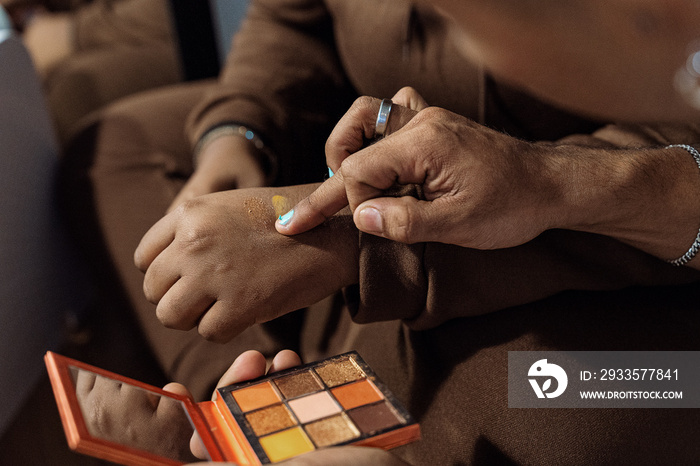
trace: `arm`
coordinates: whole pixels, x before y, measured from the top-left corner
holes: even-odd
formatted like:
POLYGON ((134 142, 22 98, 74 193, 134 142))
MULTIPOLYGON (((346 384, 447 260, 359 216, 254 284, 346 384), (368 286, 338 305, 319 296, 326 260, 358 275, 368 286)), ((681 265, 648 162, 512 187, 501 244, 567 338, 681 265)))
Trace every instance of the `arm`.
POLYGON ((336 53, 333 35, 332 20, 321 0, 293 0, 282 3, 271 0, 255 0, 251 4, 245 21, 235 37, 231 54, 221 75, 219 84, 191 113, 187 126, 187 132, 194 147, 208 131, 222 124, 235 122, 253 130, 270 150, 264 155, 249 145, 245 152, 236 147, 232 137, 216 146, 208 145, 197 155, 199 166, 194 176, 202 174, 203 184, 233 187, 239 186, 232 171, 242 157, 256 164, 272 154, 278 173, 262 172, 262 166, 258 165, 263 183, 294 184, 317 180, 323 171, 324 163, 321 155, 325 138, 354 97, 336 53), (212 180, 216 173, 221 173, 218 181, 212 180))
POLYGON ((365 98, 357 101, 335 129, 329 140, 326 152, 329 167, 337 173, 295 208, 292 214, 276 224, 283 234, 295 234, 313 227, 349 203, 359 230, 406 243, 435 241, 478 249, 501 249, 525 244, 546 230, 565 229, 605 235, 639 248, 662 259, 677 258, 687 251, 697 235, 700 219, 695 213, 700 202, 700 163, 681 147, 667 147, 670 140, 693 141, 700 137, 693 127, 639 128, 606 127, 590 136, 572 136, 556 143, 529 143, 489 129, 468 119, 439 108, 426 108, 419 113, 397 105, 392 122, 401 125, 394 135, 363 149, 363 136, 371 138, 378 100, 365 98), (414 183, 420 187, 421 197, 387 195, 388 190, 414 183))

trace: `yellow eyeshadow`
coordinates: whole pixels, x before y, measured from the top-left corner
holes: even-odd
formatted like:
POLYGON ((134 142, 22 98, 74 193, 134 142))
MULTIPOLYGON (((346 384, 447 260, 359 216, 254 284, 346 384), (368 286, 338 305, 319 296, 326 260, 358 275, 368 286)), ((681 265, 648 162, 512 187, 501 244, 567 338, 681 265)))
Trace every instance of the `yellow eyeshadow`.
POLYGON ((276 462, 284 460, 300 454, 314 450, 314 446, 308 438, 299 427, 297 427, 260 438, 260 443, 271 462, 276 462))
POLYGON ((278 217, 288 212, 293 207, 289 199, 284 196, 278 195, 274 195, 272 198, 272 203, 276 216, 278 217))

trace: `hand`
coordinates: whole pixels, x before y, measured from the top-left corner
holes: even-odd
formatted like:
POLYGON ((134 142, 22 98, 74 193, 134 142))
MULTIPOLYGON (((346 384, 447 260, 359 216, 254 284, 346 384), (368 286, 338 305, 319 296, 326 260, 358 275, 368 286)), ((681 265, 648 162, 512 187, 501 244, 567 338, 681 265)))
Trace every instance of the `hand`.
MULTIPOLYGON (((266 360, 262 353, 253 350, 249 350, 239 355, 218 382, 216 388, 222 387, 256 378, 265 374, 266 364, 266 360)), ((294 367, 301 364, 301 360, 297 354, 290 350, 282 350, 273 359, 268 372, 270 373, 294 367)), ((190 443, 190 448, 193 454, 198 458, 203 459, 208 458, 207 452, 196 431, 192 437, 190 443)), ((177 383, 172 383, 163 388, 172 392, 189 395, 189 392, 185 386, 177 383)))
MULTIPOLYGON (((286 465, 309 465, 348 466, 365 464, 370 465, 406 466, 406 464, 388 452, 377 448, 359 447, 351 447, 326 448, 302 455, 280 463, 286 465)), ((259 377, 265 374, 266 361, 263 355, 256 351, 247 351, 238 357, 217 384, 217 388, 259 377)), ((273 360, 268 372, 269 373, 301 365, 301 361, 297 354, 289 350, 284 350, 277 354, 273 360)), ((193 453, 199 458, 207 458, 201 442, 195 434, 191 445, 193 453)), ((196 463, 201 465, 210 463, 196 463)))
MULTIPOLYGON (((548 177, 548 146, 528 143, 489 129, 463 117, 439 108, 425 108, 410 118, 410 110, 402 109, 394 123, 403 126, 375 144, 359 150, 362 137, 373 126, 379 106, 379 100, 373 100, 374 107, 370 112, 367 100, 360 100, 354 105, 337 127, 327 149, 331 164, 343 159, 335 174, 308 197, 294 207, 291 221, 275 223, 277 230, 288 236, 309 230, 347 204, 352 208, 355 225, 362 231, 405 243, 435 241, 480 249, 491 249, 511 247, 527 242, 555 224, 560 213, 555 211, 558 188, 548 177), (398 185, 417 184, 422 190, 423 200, 412 197, 383 197, 386 191, 398 185)), ((397 115, 393 108, 390 123, 397 115)))
POLYGON ((346 286, 358 281, 358 248, 357 233, 347 211, 337 216, 325 227, 293 239, 278 235, 274 229, 275 214, 272 196, 284 196, 291 205, 314 189, 312 185, 283 188, 263 188, 228 191, 206 195, 186 202, 159 221, 146 233, 135 253, 135 264, 145 272, 144 292, 148 300, 157 304, 157 316, 165 326, 185 330, 197 326, 200 333, 206 338, 218 341, 229 340, 246 328, 312 304, 346 286))
POLYGON ((180 191, 169 207, 168 213, 186 201, 202 195, 232 189, 264 186, 266 182, 266 175, 257 160, 255 151, 258 151, 248 141, 239 136, 231 135, 217 138, 206 145, 198 156, 198 166, 187 182, 180 191))

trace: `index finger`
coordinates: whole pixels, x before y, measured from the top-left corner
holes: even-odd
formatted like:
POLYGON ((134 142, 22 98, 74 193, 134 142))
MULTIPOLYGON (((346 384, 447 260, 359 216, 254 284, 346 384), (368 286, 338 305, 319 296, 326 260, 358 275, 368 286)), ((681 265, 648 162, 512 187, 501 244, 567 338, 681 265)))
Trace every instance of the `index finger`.
POLYGON ((305 232, 322 223, 327 219, 345 207, 348 203, 341 168, 335 174, 319 186, 315 191, 295 205, 293 209, 281 216, 276 222, 275 226, 278 232, 285 235, 294 235, 305 232))

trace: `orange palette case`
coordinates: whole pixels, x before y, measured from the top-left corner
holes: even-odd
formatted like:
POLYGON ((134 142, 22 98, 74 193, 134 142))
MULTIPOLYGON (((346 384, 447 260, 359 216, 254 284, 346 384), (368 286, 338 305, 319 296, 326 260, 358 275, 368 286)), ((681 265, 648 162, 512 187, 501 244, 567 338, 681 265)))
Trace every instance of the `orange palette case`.
POLYGON ((189 438, 197 431, 212 461, 231 461, 243 466, 275 463, 320 448, 343 445, 369 446, 388 449, 420 439, 419 425, 355 351, 275 373, 253 380, 217 389, 214 400, 197 403, 188 398, 49 352, 45 359, 69 446, 76 451, 125 465, 173 465, 196 461, 189 451, 189 438))

